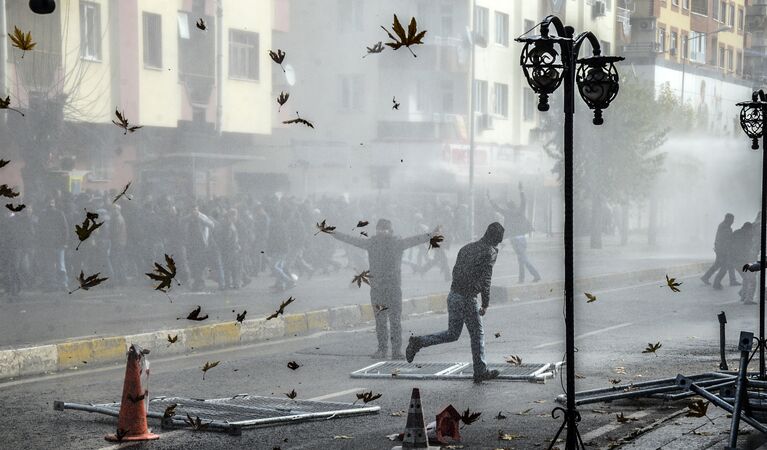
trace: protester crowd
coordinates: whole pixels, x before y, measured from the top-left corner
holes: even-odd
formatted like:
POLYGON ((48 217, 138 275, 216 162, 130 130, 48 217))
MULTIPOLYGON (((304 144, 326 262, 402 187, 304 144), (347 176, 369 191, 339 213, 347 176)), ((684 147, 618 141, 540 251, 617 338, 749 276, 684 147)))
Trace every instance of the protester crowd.
MULTIPOLYGON (((427 195, 386 198, 375 196, 352 198, 342 195, 301 198, 276 194, 259 197, 244 195, 196 201, 186 197, 155 197, 150 194, 121 198, 114 203, 117 192, 84 192, 76 195, 61 191, 40 202, 31 202, 19 213, 4 208, 0 214, 0 254, 5 255, 0 276, 0 291, 14 296, 25 290, 63 292, 76 288, 81 271, 87 276, 97 272, 109 278, 99 289, 129 285, 148 286, 152 281, 144 274, 152 271, 154 262, 164 262, 164 254, 172 255, 178 270, 177 278, 186 290, 239 289, 258 276, 273 277, 275 291, 289 289, 300 279, 311 278, 314 274, 335 272, 345 267, 362 270, 368 267, 364 251, 314 236, 318 231, 315 224, 323 220, 340 230, 357 234, 374 232, 368 228, 354 228, 358 221, 374 221, 383 217, 392 219, 396 234, 413 235, 441 226, 445 240, 439 249, 428 251, 425 245, 406 251, 404 263, 415 273, 423 273, 437 266, 448 281, 450 272, 445 249, 468 242, 468 205, 427 195), (104 222, 87 240, 79 241, 74 227, 85 220, 86 212, 98 213, 97 223, 104 222)), ((485 224, 500 218, 486 200, 477 203, 476 223, 485 224)))

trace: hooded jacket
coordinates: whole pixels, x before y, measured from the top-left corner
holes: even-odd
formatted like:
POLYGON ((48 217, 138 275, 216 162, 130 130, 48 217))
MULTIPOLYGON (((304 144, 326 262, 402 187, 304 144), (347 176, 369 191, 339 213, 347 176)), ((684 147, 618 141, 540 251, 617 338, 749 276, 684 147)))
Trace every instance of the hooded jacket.
POLYGON ((484 235, 480 240, 467 244, 459 250, 452 274, 453 279, 451 287, 452 291, 466 298, 474 299, 477 294, 481 294, 482 308, 487 308, 489 304, 490 290, 493 267, 496 261, 498 252, 497 245, 503 240, 504 230, 503 226, 497 222, 493 222, 488 227, 484 235))

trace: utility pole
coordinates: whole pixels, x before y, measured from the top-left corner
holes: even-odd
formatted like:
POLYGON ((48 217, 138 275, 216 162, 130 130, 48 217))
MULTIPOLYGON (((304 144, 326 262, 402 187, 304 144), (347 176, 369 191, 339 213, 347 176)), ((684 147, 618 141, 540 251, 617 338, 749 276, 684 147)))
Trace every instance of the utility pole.
POLYGON ((469 114, 469 232, 470 240, 474 240, 475 228, 475 208, 474 181, 475 141, 475 111, 476 107, 475 88, 475 72, 476 68, 475 59, 475 20, 476 0, 470 0, 470 7, 469 18, 470 22, 469 26, 470 62, 469 95, 470 100, 469 105, 470 109, 469 114))

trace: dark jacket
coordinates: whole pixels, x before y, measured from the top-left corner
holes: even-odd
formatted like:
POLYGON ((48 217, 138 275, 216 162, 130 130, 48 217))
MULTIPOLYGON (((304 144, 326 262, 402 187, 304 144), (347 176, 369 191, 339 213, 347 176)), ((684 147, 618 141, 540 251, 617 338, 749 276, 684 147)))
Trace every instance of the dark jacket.
MULTIPOLYGON (((62 249, 68 242, 68 223, 64 213, 60 210, 48 207, 39 214, 37 233, 38 245, 43 248, 52 249, 62 249)), ((72 233, 74 236, 74 229, 72 233)))
POLYGON ((466 298, 474 299, 477 294, 481 294, 482 307, 487 308, 489 304, 490 290, 493 267, 496 261, 498 252, 497 245, 503 240, 504 228, 497 221, 488 226, 484 236, 480 240, 467 244, 459 250, 452 274, 453 279, 451 287, 452 291, 466 298))
POLYGON ((364 239, 337 232, 331 235, 341 241, 368 251, 371 291, 377 290, 394 289, 400 290, 401 286, 401 263, 404 250, 411 247, 428 242, 431 236, 430 234, 423 234, 405 238, 389 235, 377 234, 370 238, 364 239))
POLYGON ((730 249, 732 241, 732 236, 733 232, 730 225, 729 225, 724 221, 719 224, 715 238, 714 249, 716 253, 726 254, 730 249))
POLYGON ((752 243, 752 230, 749 228, 741 228, 732 233, 732 242, 731 251, 728 256, 730 257, 732 263, 739 269, 744 264, 753 262, 753 256, 751 255, 752 243))

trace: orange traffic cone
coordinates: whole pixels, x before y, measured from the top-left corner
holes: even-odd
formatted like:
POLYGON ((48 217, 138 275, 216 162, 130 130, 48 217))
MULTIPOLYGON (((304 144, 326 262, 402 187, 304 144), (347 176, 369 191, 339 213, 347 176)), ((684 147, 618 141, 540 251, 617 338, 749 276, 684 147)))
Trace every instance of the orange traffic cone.
POLYGON ((125 441, 138 441, 159 439, 159 435, 154 434, 149 431, 147 424, 145 401, 148 401, 148 391, 141 387, 141 360, 148 351, 144 351, 137 344, 132 344, 129 349, 123 391, 118 419, 117 434, 106 435, 105 439, 112 442, 125 441))
POLYGON ((392 450, 407 449, 439 449, 440 447, 429 446, 423 414, 420 396, 420 392, 418 388, 413 388, 407 417, 406 428, 404 434, 402 446, 393 447, 392 450))

